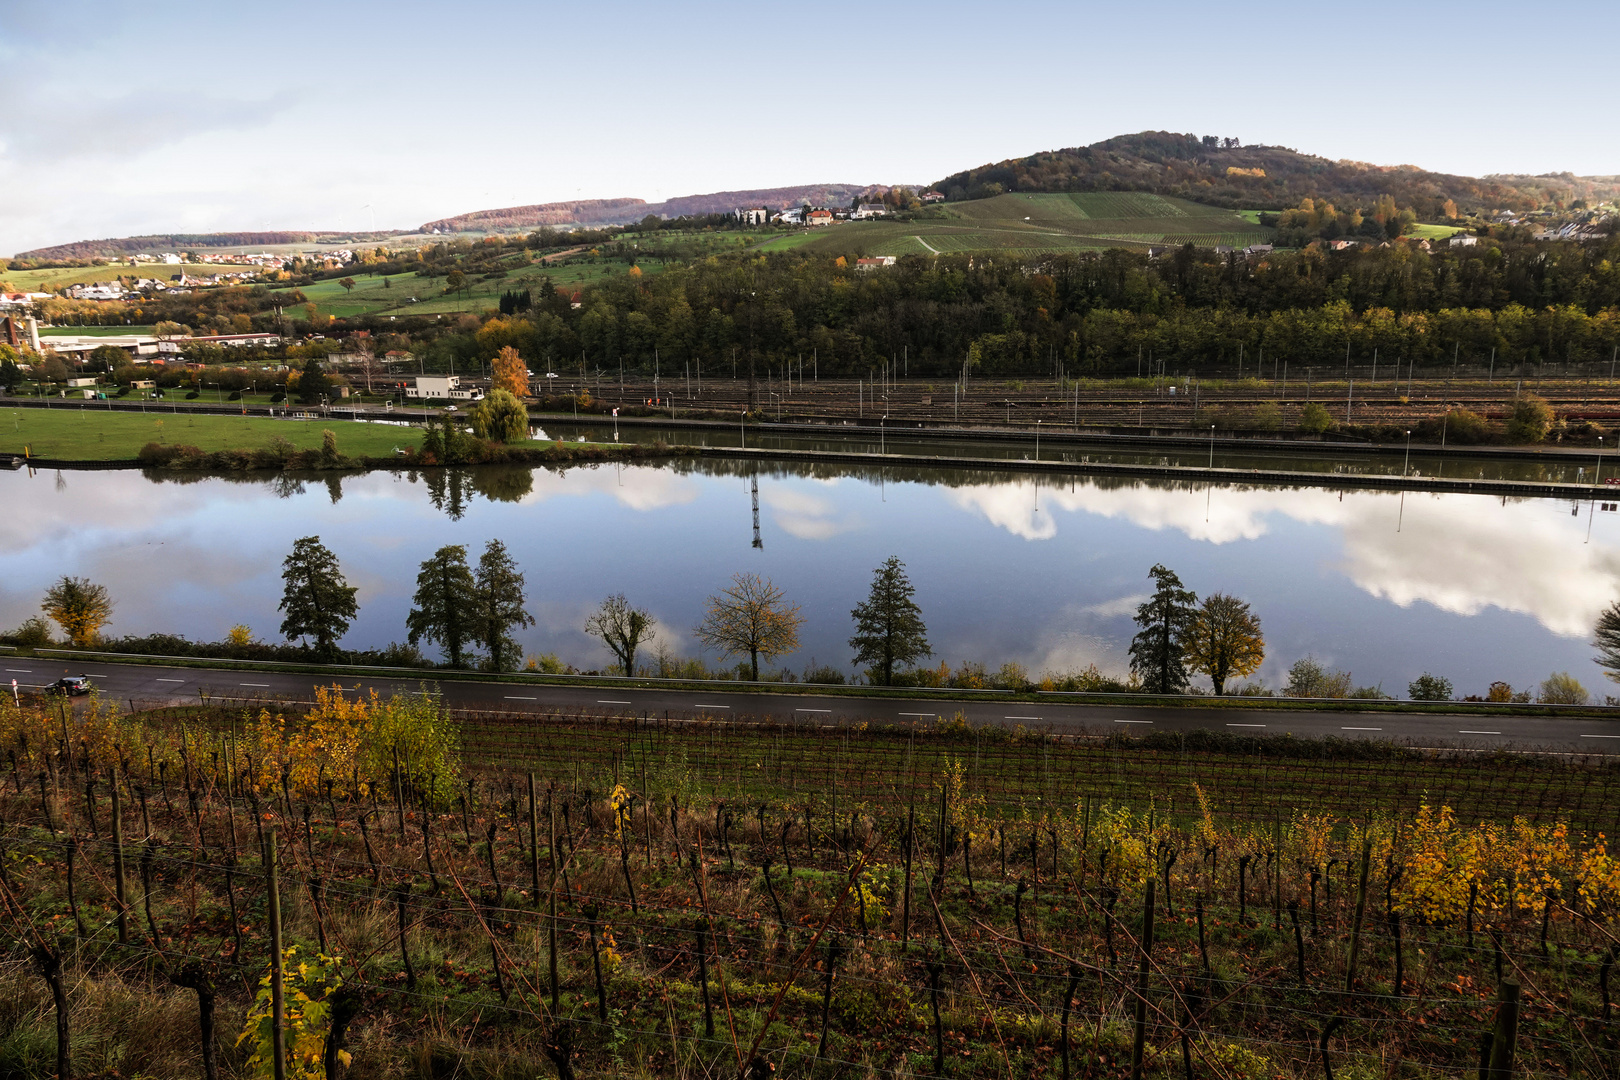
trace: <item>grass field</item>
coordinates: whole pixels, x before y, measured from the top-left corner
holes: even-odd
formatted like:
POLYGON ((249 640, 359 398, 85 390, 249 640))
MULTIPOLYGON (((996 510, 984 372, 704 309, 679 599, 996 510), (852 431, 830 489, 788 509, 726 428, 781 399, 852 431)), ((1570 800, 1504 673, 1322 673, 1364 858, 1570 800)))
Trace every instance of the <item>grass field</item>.
POLYGON ((1409 227, 1405 235, 1417 239, 1442 240, 1466 231, 1463 227, 1428 224, 1419 223, 1409 227))
POLYGON ((278 435, 298 449, 319 449, 325 429, 336 432, 340 451, 351 456, 389 457, 396 448, 417 445, 420 428, 339 420, 300 420, 179 414, 155 411, 148 413, 110 412, 88 406, 45 409, 0 409, 0 453, 21 455, 27 446, 32 456, 70 460, 132 459, 147 442, 193 445, 207 451, 268 448, 278 435))
POLYGON ((155 279, 167 282, 174 275, 182 272, 200 276, 256 268, 240 266, 227 266, 208 264, 139 264, 131 267, 127 262, 122 264, 50 269, 0 271, 0 280, 18 291, 53 291, 75 284, 108 281, 124 276, 155 279))
POLYGON ((1018 257, 1115 247, 1142 248, 1166 244, 1227 245, 1237 247, 1268 240, 1272 231, 1237 213, 1182 200, 1135 192, 1012 194, 948 205, 945 217, 910 222, 878 221, 854 222, 811 234, 793 234, 763 245, 769 251, 798 246, 810 251, 843 252, 854 250, 873 255, 961 253, 997 253, 1018 257))
POLYGON ((101 337, 131 335, 151 335, 156 327, 151 324, 142 325, 98 326, 65 326, 39 327, 41 338, 57 336, 74 336, 101 337))

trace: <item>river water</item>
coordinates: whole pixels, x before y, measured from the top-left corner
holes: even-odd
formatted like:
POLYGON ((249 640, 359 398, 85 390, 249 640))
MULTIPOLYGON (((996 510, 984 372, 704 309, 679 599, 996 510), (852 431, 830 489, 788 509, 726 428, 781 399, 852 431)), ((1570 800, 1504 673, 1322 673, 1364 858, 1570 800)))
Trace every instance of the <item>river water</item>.
POLYGON ((1279 687, 1289 664, 1308 653, 1398 697, 1423 670, 1450 677, 1459 693, 1480 693, 1497 678, 1523 687, 1567 669, 1600 699, 1609 688, 1588 646, 1595 617, 1620 591, 1620 513, 1566 500, 1216 485, 967 471, 830 468, 704 460, 673 465, 477 469, 270 480, 85 471, 0 473, 0 624, 10 628, 36 612, 45 587, 65 573, 107 584, 117 604, 109 634, 168 632, 214 640, 240 622, 265 639, 277 638, 281 562, 297 537, 319 534, 359 589, 360 615, 344 644, 370 648, 403 639, 418 564, 442 544, 466 544, 474 558, 489 538, 502 538, 526 573, 535 626, 517 634, 529 653, 551 652, 584 669, 604 668, 612 658, 581 629, 600 599, 619 591, 657 616, 659 642, 678 655, 699 655, 692 633, 706 597, 742 571, 768 576, 804 611, 800 650, 780 662, 798 672, 813 660, 850 670, 850 609, 864 597, 874 567, 892 554, 906 562, 938 661, 1022 662, 1032 674, 1096 665, 1120 674, 1151 565, 1164 563, 1201 595, 1218 590, 1246 598, 1263 620, 1268 655, 1259 677, 1279 687), (752 507, 758 485, 758 544, 752 507))

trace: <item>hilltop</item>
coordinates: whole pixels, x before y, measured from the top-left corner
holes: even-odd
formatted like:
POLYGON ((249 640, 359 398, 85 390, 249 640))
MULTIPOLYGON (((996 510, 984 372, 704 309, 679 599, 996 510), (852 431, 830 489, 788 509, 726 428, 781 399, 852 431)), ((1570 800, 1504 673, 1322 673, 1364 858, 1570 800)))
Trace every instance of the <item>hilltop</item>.
POLYGON ((1088 146, 1054 150, 985 165, 952 174, 933 185, 952 201, 983 199, 1007 192, 1135 191, 1175 197, 1232 209, 1294 207, 1307 197, 1348 205, 1369 205, 1381 195, 1391 195, 1401 207, 1412 207, 1424 221, 1450 216, 1445 205, 1449 199, 1457 211, 1562 209, 1579 199, 1598 201, 1620 197, 1620 185, 1614 177, 1577 177, 1565 172, 1538 176, 1498 175, 1476 178, 1432 172, 1412 165, 1382 166, 1347 160, 1335 161, 1277 146, 1240 146, 1237 140, 1163 132, 1145 132, 1112 138, 1088 146))
POLYGON ((476 211, 423 223, 420 232, 459 232, 570 225, 619 225, 636 223, 648 216, 672 218, 724 213, 743 206, 765 206, 776 210, 801 205, 846 205, 854 199, 887 192, 890 186, 827 183, 763 189, 740 190, 683 196, 652 204, 637 198, 580 200, 476 211))
POLYGON ((289 244, 346 242, 357 243, 374 243, 400 234, 398 230, 383 230, 378 232, 318 231, 228 232, 196 234, 153 234, 138 236, 87 240, 20 252, 13 257, 18 260, 63 261, 133 254, 170 252, 209 247, 245 247, 289 244))

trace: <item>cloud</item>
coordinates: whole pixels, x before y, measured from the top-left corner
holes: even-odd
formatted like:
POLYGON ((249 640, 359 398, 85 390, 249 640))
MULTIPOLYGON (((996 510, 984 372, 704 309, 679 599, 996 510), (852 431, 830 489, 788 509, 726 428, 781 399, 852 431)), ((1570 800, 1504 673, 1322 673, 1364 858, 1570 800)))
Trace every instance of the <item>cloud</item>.
POLYGON ((7 159, 26 163, 31 171, 61 167, 73 162, 133 161, 187 142, 225 132, 245 133, 259 129, 304 103, 304 93, 283 90, 262 98, 235 98, 214 94, 178 95, 155 108, 152 93, 136 92, 100 98, 82 93, 54 101, 49 109, 25 98, 20 107, 9 109, 0 136, 7 159))
POLYGON ((1140 605, 1148 599, 1148 594, 1137 594, 1121 597, 1084 606, 1077 609, 1077 614, 1097 618, 1115 618, 1134 614, 1140 605))
POLYGON ((836 505, 829 499, 795 488, 774 484, 761 491, 761 500, 774 511, 773 520, 783 531, 796 538, 804 540, 823 541, 860 527, 862 521, 856 514, 848 514, 838 518, 836 505))

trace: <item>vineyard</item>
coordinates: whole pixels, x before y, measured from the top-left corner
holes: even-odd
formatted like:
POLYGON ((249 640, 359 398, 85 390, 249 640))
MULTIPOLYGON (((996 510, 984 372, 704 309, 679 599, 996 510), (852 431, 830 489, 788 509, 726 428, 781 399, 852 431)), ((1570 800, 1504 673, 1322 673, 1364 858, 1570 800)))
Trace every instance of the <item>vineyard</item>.
POLYGON ((811 728, 620 715, 444 715, 431 696, 360 700, 332 690, 307 709, 215 706, 121 715, 103 702, 0 707, 5 763, 0 897, 12 938, 0 984, 0 1072, 7 1076, 406 1077, 660 1076, 1387 1077, 1614 1074, 1618 1062, 1610 997, 1620 866, 1605 837, 1620 813, 1620 770, 1601 761, 1545 756, 1442 757, 1389 745, 1232 737, 1066 737, 941 721, 914 727, 811 728))
POLYGON ((1142 248, 1164 244, 1226 245, 1240 247, 1268 241, 1273 233, 1231 211, 1151 194, 1126 191, 1058 194, 1007 194, 987 199, 949 204, 947 216, 907 222, 870 221, 838 226, 802 245, 806 250, 840 253, 858 249, 867 254, 988 253, 1021 258, 1114 246, 1142 248))

